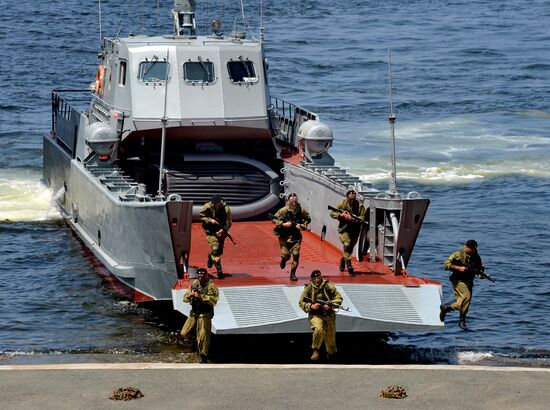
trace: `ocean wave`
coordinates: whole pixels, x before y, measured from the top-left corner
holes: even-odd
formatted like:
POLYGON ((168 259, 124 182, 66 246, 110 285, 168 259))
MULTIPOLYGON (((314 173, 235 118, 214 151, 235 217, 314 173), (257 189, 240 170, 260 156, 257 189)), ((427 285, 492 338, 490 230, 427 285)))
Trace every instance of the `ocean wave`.
MULTIPOLYGON (((474 182, 482 180, 513 176, 523 176, 550 179, 550 158, 527 158, 525 159, 508 160, 471 164, 442 164, 438 165, 418 164, 409 164, 404 162, 397 169, 397 180, 426 184, 450 184, 474 182)), ((362 181, 375 184, 388 182, 390 178, 390 171, 381 171, 379 166, 370 170, 364 169, 359 172, 362 181)))
POLYGON ((0 223, 31 222, 47 222, 59 220, 61 217, 58 211, 52 203, 52 192, 40 182, 41 174, 35 170, 31 170, 23 168, 19 169, 4 169, 0 170, 0 223))
POLYGON ((481 352, 467 351, 457 352, 457 360, 458 364, 470 364, 479 362, 488 359, 494 358, 494 354, 491 352, 481 352))

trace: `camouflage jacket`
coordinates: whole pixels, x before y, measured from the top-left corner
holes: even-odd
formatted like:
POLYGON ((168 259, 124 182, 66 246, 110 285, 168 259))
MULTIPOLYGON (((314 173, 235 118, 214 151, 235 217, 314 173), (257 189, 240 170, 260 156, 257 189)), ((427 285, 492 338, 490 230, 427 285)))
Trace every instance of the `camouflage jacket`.
POLYGON ((191 315, 197 316, 214 315, 214 306, 217 304, 219 293, 217 286, 209 279, 203 286, 197 278, 191 285, 183 297, 183 301, 192 305, 191 315), (192 297, 192 293, 195 288, 202 294, 202 299, 192 297))
MULTIPOLYGON (((366 211, 362 203, 355 199, 352 205, 350 206, 347 199, 346 199, 339 202, 335 207, 335 208, 343 210, 358 216, 361 220, 366 221, 366 211)), ((339 221, 338 230, 339 233, 355 231, 359 231, 361 227, 361 223, 354 221, 348 221, 343 218, 339 218, 340 213, 331 210, 330 215, 331 217, 339 221)))
POLYGON ((199 213, 199 217, 202 223, 203 228, 208 235, 214 235, 221 231, 223 232, 222 226, 226 229, 229 230, 232 224, 232 219, 230 207, 226 203, 225 201, 222 201, 222 207, 216 212, 214 204, 210 201, 205 204, 199 213), (217 225, 209 223, 209 219, 216 219, 223 225, 217 225))
MULTIPOLYGON (((322 308, 317 310, 311 310, 312 302, 306 302, 304 298, 308 297, 315 301, 316 300, 322 300, 340 305, 342 302, 342 297, 334 285, 330 284, 326 279, 319 286, 315 286, 312 281, 306 285, 299 299, 299 305, 302 310, 310 315, 322 315, 322 308)), ((335 312, 330 308, 328 317, 335 317, 335 312)))
POLYGON ((274 234, 282 238, 289 240, 300 240, 302 236, 301 230, 294 225, 288 228, 282 226, 284 223, 289 221, 294 223, 301 224, 306 228, 311 221, 309 214, 305 209, 298 205, 294 211, 287 206, 286 206, 278 210, 274 216, 273 222, 276 226, 274 230, 274 234))

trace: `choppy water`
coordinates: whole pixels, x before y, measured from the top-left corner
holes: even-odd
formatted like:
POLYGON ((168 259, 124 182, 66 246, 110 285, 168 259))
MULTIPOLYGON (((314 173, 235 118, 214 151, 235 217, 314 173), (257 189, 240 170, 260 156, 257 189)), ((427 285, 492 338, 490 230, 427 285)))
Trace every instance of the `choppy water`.
MULTIPOLYGON (((389 172, 389 130, 387 122, 387 48, 392 49, 399 185, 403 191, 419 191, 433 201, 408 270, 443 281, 446 300, 452 293, 441 262, 466 239, 477 238, 486 267, 498 281, 496 285, 482 280, 476 284, 470 315, 471 332, 458 331, 453 315, 444 332, 421 334, 400 334, 390 343, 390 356, 406 362, 550 365, 550 233, 550 104, 549 1, 419 1, 399 2, 350 0, 337 3, 328 0, 275 2, 264 1, 272 94, 318 112, 333 128, 336 140, 332 153, 340 164, 385 190, 389 172)), ((66 360, 99 360, 96 356, 128 357, 136 354, 163 360, 185 360, 185 349, 171 332, 171 323, 162 316, 119 299, 107 285, 90 258, 50 207, 51 194, 40 185, 42 136, 50 127, 49 95, 53 88, 83 88, 94 79, 98 44, 97 4, 66 0, 54 2, 43 7, 29 0, 4 3, 0 17, 0 43, 3 53, 0 72, 0 265, 0 356, 5 360, 53 361, 58 354, 66 360)), ((155 9, 156 1, 103 1, 103 31, 108 35, 144 32, 156 35, 159 21, 164 33, 171 30, 168 14, 172 1, 163 1, 160 13, 155 9)), ((197 1, 198 27, 222 13, 229 27, 239 11, 227 1, 197 1)), ((247 22, 257 34, 258 6, 247 1, 247 22)))

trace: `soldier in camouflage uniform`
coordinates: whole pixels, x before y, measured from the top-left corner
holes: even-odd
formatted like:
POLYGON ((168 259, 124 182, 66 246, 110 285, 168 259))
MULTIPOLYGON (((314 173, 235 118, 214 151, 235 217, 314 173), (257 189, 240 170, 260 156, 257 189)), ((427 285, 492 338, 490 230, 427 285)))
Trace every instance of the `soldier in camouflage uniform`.
POLYGON ((274 233, 278 236, 282 254, 280 264, 281 269, 284 269, 288 260, 293 256, 290 275, 290 280, 297 281, 296 272, 299 261, 302 238, 301 230, 307 229, 308 225, 311 221, 310 217, 307 211, 299 205, 297 194, 291 193, 288 198, 288 201, 286 206, 278 210, 274 216, 273 222, 276 226, 274 233))
POLYGON ((206 203, 200 211, 199 216, 209 244, 211 249, 208 255, 207 265, 209 269, 214 265, 217 271, 217 277, 222 280, 224 276, 221 263, 226 235, 225 231, 229 230, 232 224, 232 220, 230 207, 226 203, 220 195, 214 195, 211 201, 206 203))
POLYGON ((338 203, 335 208, 342 210, 342 212, 331 211, 330 216, 339 221, 338 231, 340 240, 343 246, 343 255, 340 260, 339 268, 340 272, 344 271, 346 266, 350 276, 353 276, 354 272, 351 260, 353 249, 358 240, 361 228, 361 222, 352 217, 350 214, 353 214, 363 221, 365 221, 366 213, 364 206, 356 198, 356 192, 350 189, 346 194, 346 199, 338 203))
POLYGON ((470 305, 474 283, 474 279, 476 275, 482 276, 484 269, 481 259, 477 251, 478 243, 474 240, 468 240, 462 248, 450 255, 444 263, 444 269, 452 272, 450 278, 456 298, 455 303, 443 304, 440 307, 440 320, 444 322, 446 314, 453 310, 458 310, 460 314, 458 325, 463 330, 467 329, 465 319, 470 305))
POLYGON ((207 361, 209 350, 211 330, 211 321, 214 314, 214 307, 218 300, 219 294, 218 289, 214 283, 210 280, 206 269, 200 268, 197 273, 198 279, 193 282, 183 298, 184 302, 191 304, 192 310, 181 331, 181 335, 185 338, 194 330, 196 331, 197 347, 197 351, 200 356, 203 363, 207 361))
POLYGON ((319 270, 314 270, 311 274, 311 280, 302 293, 299 302, 300 308, 306 312, 313 331, 312 344, 312 353, 311 360, 316 362, 319 358, 319 351, 324 342, 329 361, 336 353, 336 314, 333 308, 327 304, 322 304, 316 301, 320 300, 338 305, 342 304, 342 297, 336 288, 325 280, 319 270), (312 301, 306 301, 305 298, 310 298, 312 301))

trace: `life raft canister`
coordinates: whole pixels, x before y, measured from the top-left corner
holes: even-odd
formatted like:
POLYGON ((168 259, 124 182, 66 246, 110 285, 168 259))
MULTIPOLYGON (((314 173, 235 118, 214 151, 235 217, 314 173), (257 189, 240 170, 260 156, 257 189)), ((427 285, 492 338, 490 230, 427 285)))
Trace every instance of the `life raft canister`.
POLYGON ((105 66, 99 64, 98 69, 96 74, 95 87, 95 91, 98 95, 103 96, 104 85, 105 81, 105 66))

